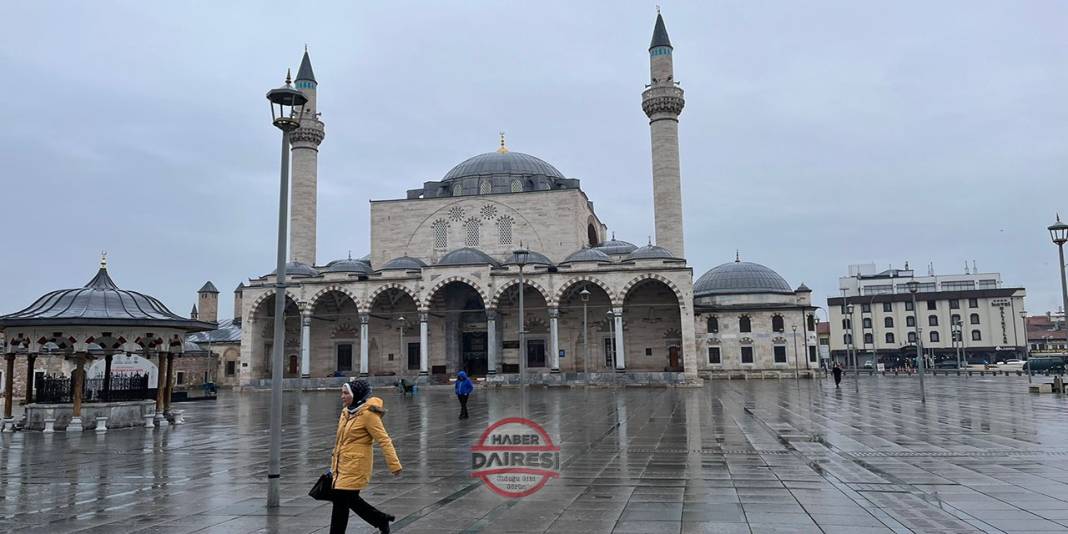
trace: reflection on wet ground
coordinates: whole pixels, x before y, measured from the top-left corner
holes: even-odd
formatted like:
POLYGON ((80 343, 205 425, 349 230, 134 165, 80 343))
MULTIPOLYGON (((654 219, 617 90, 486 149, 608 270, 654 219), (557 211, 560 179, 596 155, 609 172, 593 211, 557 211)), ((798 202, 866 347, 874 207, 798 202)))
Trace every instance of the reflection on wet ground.
MULTIPOLYGON (((410 398, 381 390, 388 412, 384 418, 406 470, 400 478, 389 477, 379 456, 374 481, 364 498, 397 516, 395 532, 639 532, 643 533, 752 532, 1003 532, 1068 531, 1068 402, 1063 396, 1026 394, 1026 378, 998 377, 993 379, 942 377, 928 379, 928 403, 920 404, 916 378, 863 377, 858 395, 847 382, 838 390, 826 381, 716 381, 699 388, 530 389, 524 410, 518 389, 477 390, 470 400, 471 419, 457 421, 458 407, 449 389, 427 389, 410 398), (561 476, 532 496, 512 501, 496 495, 469 474, 472 446, 491 421, 524 414, 544 427, 561 448, 561 476)), ((269 406, 268 393, 223 393, 216 402, 183 403, 187 425, 152 431, 132 429, 74 435, 26 432, 0 436, 0 530, 59 533, 123 532, 162 533, 328 532, 329 507, 305 495, 327 464, 339 411, 335 392, 286 393, 283 446, 283 508, 270 513, 264 508, 269 406)), ((348 532, 371 532, 354 516, 348 532)))

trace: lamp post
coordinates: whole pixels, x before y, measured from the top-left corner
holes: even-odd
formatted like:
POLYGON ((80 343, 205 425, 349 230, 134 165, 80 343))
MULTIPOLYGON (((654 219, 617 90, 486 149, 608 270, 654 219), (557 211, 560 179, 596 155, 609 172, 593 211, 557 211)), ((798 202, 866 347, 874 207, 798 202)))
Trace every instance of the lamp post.
POLYGON ((1021 310, 1019 314, 1023 322, 1024 328, 1024 363, 1027 367, 1028 382, 1032 384, 1032 373, 1029 362, 1029 342, 1027 332, 1027 313, 1025 310, 1021 310))
POLYGON ((526 372, 526 348, 525 331, 524 302, 525 282, 523 268, 527 262, 529 257, 529 250, 520 248, 513 251, 513 257, 514 263, 519 267, 519 284, 518 317, 519 325, 518 329, 519 343, 519 364, 520 384, 523 388, 526 383, 525 370, 526 372))
POLYGON ((287 217, 289 178, 290 133, 299 127, 307 99, 302 93, 291 86, 290 75, 288 71, 284 86, 269 91, 266 96, 270 103, 273 125, 282 131, 280 178, 280 185, 275 294, 275 310, 273 340, 269 451, 267 508, 279 507, 280 495, 280 462, 283 355, 285 330, 284 319, 286 300, 286 260, 287 217))
POLYGON ((962 369, 962 359, 961 357, 963 341, 963 330, 961 321, 956 321, 951 326, 953 339, 955 346, 955 350, 957 357, 958 370, 962 369))
POLYGON ((925 404, 926 400, 924 379, 925 367, 925 357, 921 354, 920 343, 917 308, 917 299, 916 295, 919 290, 919 282, 912 280, 907 283, 907 287, 912 297, 914 322, 916 330, 916 352, 919 376, 920 380, 921 398, 921 402, 925 404))
POLYGON ((852 347, 852 363, 854 371, 854 382, 856 392, 859 393, 859 374, 858 357, 855 336, 855 330, 854 313, 855 307, 852 303, 846 306, 849 319, 848 323, 850 327, 850 343, 852 347))
POLYGON ((794 350, 795 356, 795 380, 799 380, 799 361, 798 356, 797 333, 797 325, 792 325, 793 337, 794 350))
MULTIPOLYGON (((1053 243, 1058 246, 1059 254, 1059 263, 1062 291, 1062 309, 1068 318, 1068 279, 1066 279, 1065 266, 1065 261, 1063 247, 1068 240, 1068 224, 1062 223, 1057 213, 1056 223, 1048 227, 1053 243)), ((1068 332, 1068 319, 1063 322, 1064 329, 1068 332)))
POLYGON ((579 293, 583 306, 583 333, 584 359, 583 370, 586 376, 585 379, 588 385, 590 378, 588 372, 588 362, 590 353, 588 339, 588 303, 590 296, 590 292, 584 287, 579 293))

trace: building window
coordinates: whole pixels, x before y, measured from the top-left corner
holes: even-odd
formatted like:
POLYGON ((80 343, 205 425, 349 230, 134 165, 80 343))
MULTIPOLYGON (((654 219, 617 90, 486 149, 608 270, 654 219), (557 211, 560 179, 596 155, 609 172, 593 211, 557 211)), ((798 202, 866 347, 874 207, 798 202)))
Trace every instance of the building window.
POLYGON ((510 191, 514 193, 523 192, 523 187, 521 181, 517 179, 512 179, 510 186, 510 191))
POLYGON ((909 327, 915 327, 916 325, 914 316, 907 316, 906 319, 906 326, 909 327))
POLYGON ((912 311, 914 310, 914 306, 912 301, 906 301, 905 304, 905 310, 908 311, 912 311))
POLYGON ((978 301, 976 298, 972 298, 968 300, 968 304, 969 308, 978 308, 978 301))
POLYGON ((929 326, 938 326, 939 323, 938 318, 936 315, 929 315, 928 320, 929 326))
POLYGON ((842 315, 846 315, 848 312, 848 308, 846 304, 843 304, 840 311, 842 315))
POLYGON ((779 315, 776 315, 772 317, 772 330, 775 332, 785 332, 783 316, 779 315))
POLYGON ((937 301, 933 300, 929 300, 926 302, 927 306, 927 310, 937 310, 937 301))
POLYGON ((407 346, 408 365, 407 366, 408 370, 416 370, 420 369, 420 343, 408 343, 407 346))
POLYGON ((870 303, 866 303, 861 305, 861 309, 862 313, 869 313, 871 312, 871 308, 870 303))
POLYGON ((462 194, 462 184, 458 183, 453 186, 452 191, 452 196, 461 196, 462 194))
POLYGON ((872 322, 871 318, 863 318, 862 320, 862 324, 863 328, 869 329, 872 328, 872 322))
POLYGON ((749 346, 742 346, 741 349, 741 363, 746 364, 752 364, 754 359, 753 354, 753 347, 749 346))
POLYGON ((707 319, 707 329, 708 333, 719 333, 718 321, 717 317, 714 316, 707 319))
POLYGON ((176 385, 181 385, 185 383, 185 374, 182 370, 177 372, 176 381, 176 385))
POLYGON ((720 348, 718 347, 708 347, 708 363, 711 364, 718 365, 722 363, 721 361, 720 348))
POLYGON ((808 315, 807 318, 807 330, 810 331, 814 331, 816 330, 816 326, 815 319, 814 315, 808 315))
POLYGON ((437 220, 432 225, 434 236, 434 247, 437 249, 446 249, 448 245, 448 241, 447 237, 448 233, 448 224, 443 220, 437 220))
POLYGON ((813 363, 817 363, 817 347, 813 346, 809 346, 808 348, 809 352, 809 361, 813 363))
POLYGON ((851 320, 849 319, 842 319, 842 328, 846 330, 851 330, 851 320))
POLYGON ((892 332, 890 333, 886 333, 885 336, 885 340, 887 344, 891 344, 895 343, 895 337, 893 333, 892 332))
POLYGON ((891 317, 885 317, 884 320, 884 327, 888 328, 892 328, 894 325, 894 319, 891 317))
POLYGON ((847 333, 843 335, 843 340, 844 344, 849 345, 853 344, 852 343, 852 335, 847 333))
POLYGON ((916 332, 914 332, 910 331, 909 333, 908 331, 908 343, 913 344, 915 344, 917 339, 916 334, 916 332))
POLYGON ((882 304, 883 308, 883 312, 889 313, 892 312, 892 303, 889 302, 885 302, 882 304))
POLYGON ((959 309, 960 307, 960 301, 956 299, 951 299, 953 300, 949 300, 949 308, 952 309, 959 309))
POLYGON ((749 316, 744 315, 739 317, 739 332, 746 333, 751 332, 751 320, 749 316))
POLYGON ((605 355, 605 366, 609 368, 614 368, 615 345, 615 341, 613 337, 608 337, 604 339, 605 355))
POLYGON ((940 337, 939 332, 935 331, 931 331, 929 334, 929 338, 932 343, 936 343, 940 341, 940 337))
POLYGON ((477 218, 469 218, 465 224, 465 232, 466 236, 465 241, 465 246, 476 247, 479 245, 480 237, 480 220, 477 218))
POLYGON ((873 335, 872 333, 865 333, 863 338, 864 340, 864 344, 866 345, 870 344, 874 344, 874 340, 873 335))
POLYGON ((339 372, 352 372, 352 365, 353 345, 345 343, 347 344, 338 344, 336 347, 336 370, 339 372))
POLYGON ((953 325, 960 324, 961 320, 961 316, 958 314, 953 314, 951 317, 951 324, 953 325))
POLYGON ((490 180, 486 179, 480 183, 479 194, 487 194, 491 193, 492 189, 490 180))
POLYGON ((225 364, 225 376, 235 376, 236 372, 236 361, 227 361, 225 364))
POLYGON ((774 363, 787 363, 786 346, 774 346, 774 363))
POLYGON ((976 325, 981 323, 980 322, 979 314, 973 312, 970 316, 970 324, 976 325))
POLYGON ((648 358, 649 357, 653 356, 653 349, 647 347, 645 350, 645 354, 648 358))
POLYGON ((972 330, 971 335, 972 340, 975 341, 980 341, 981 339, 981 334, 980 330, 972 330))
POLYGON ((513 219, 507 216, 504 216, 497 220, 498 238, 498 243, 502 245, 510 245, 513 241, 512 231, 513 219))

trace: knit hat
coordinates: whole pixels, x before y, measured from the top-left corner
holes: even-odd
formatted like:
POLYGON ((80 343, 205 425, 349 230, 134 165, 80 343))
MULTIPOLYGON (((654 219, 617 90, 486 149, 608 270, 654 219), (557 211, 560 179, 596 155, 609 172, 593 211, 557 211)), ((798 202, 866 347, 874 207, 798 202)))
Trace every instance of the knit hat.
POLYGON ((367 381, 360 379, 355 379, 343 385, 343 387, 353 396, 353 402, 347 407, 351 411, 355 411, 359 406, 363 404, 370 395, 372 389, 370 385, 367 381))

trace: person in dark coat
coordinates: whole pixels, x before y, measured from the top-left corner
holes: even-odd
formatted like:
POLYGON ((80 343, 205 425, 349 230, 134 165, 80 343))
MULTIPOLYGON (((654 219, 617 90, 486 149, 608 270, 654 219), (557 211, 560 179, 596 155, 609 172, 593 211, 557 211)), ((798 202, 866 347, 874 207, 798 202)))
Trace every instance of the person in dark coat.
POLYGON ((467 375, 466 372, 462 370, 458 372, 455 384, 455 392, 459 401, 461 409, 459 419, 465 419, 469 417, 467 407, 468 398, 475 387, 467 375))
POLYGON ((842 377, 843 372, 841 368, 838 363, 835 363, 832 372, 836 388, 839 387, 842 377))

